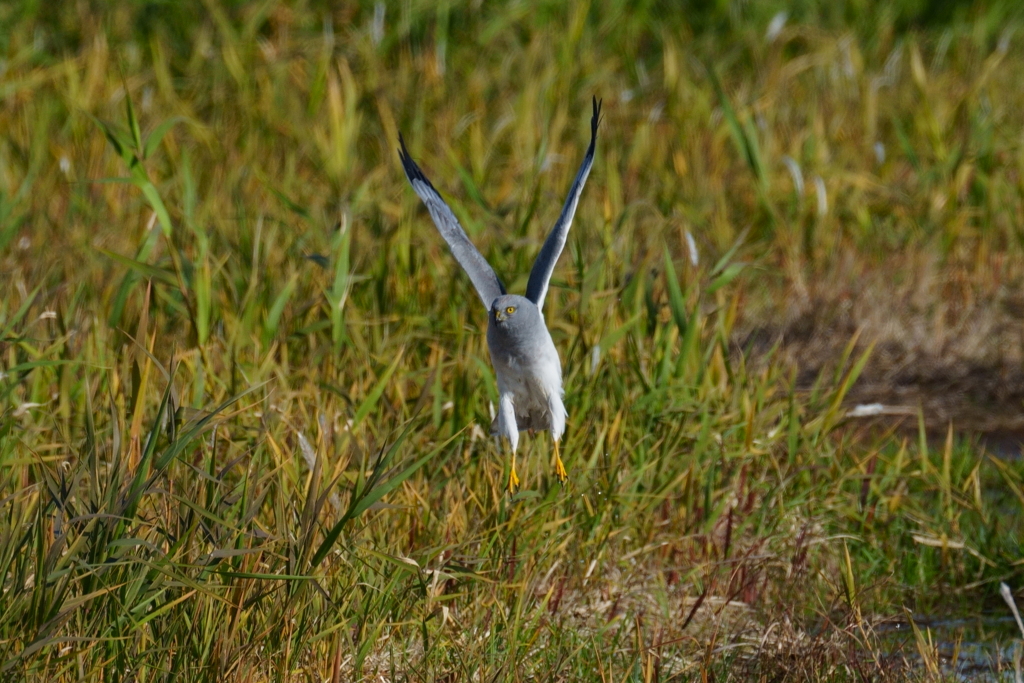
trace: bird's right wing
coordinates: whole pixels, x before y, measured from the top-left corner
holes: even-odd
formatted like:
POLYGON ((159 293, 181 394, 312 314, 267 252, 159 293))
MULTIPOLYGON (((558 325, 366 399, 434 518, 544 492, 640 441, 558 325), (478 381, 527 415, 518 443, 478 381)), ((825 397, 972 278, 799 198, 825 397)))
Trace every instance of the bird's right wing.
POLYGON ((403 137, 399 135, 400 144, 399 155, 406 174, 414 190, 423 202, 438 229, 456 259, 469 276, 485 307, 489 310, 492 303, 498 297, 505 294, 506 290, 491 267, 469 239, 454 214, 418 166, 412 159, 405 145, 403 137))

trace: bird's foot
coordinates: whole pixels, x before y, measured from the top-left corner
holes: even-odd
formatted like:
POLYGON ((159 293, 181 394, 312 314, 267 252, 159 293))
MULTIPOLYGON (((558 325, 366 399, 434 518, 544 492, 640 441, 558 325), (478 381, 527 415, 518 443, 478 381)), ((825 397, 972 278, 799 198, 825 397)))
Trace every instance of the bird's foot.
POLYGON ((555 466, 555 475, 563 486, 568 481, 568 476, 565 468, 560 456, 558 442, 554 442, 555 466))
POLYGON ((514 495, 518 490, 521 481, 517 475, 514 461, 511 467, 507 489, 509 495, 514 495))

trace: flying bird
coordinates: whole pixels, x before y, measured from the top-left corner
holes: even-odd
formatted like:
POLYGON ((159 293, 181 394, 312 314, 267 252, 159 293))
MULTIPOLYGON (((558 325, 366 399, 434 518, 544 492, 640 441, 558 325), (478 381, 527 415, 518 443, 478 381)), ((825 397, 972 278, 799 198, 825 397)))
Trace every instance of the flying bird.
POLYGON ((498 384, 499 402, 498 412, 491 426, 491 433, 506 438, 511 451, 511 464, 507 489, 514 494, 520 483, 514 463, 520 431, 550 431, 554 448, 556 477, 564 484, 567 474, 559 453, 559 442, 565 430, 567 415, 562 399, 564 394, 560 359, 544 320, 543 306, 555 265, 564 247, 579 200, 593 163, 601 103, 595 96, 591 121, 591 140, 558 219, 544 243, 533 265, 524 296, 509 294, 491 267, 469 239, 450 208, 411 157, 401 136, 399 154, 406 175, 456 259, 468 275, 488 313, 487 341, 498 384))

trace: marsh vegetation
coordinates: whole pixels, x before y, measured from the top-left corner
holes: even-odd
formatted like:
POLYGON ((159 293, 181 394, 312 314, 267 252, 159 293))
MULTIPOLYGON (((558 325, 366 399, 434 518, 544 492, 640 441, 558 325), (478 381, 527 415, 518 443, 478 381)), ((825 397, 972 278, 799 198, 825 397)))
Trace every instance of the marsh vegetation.
POLYGON ((961 415, 1019 419, 1024 261, 1024 99, 1019 8, 1007 3, 786 3, 717 3, 714 9, 658 3, 482 3, 146 2, 5 3, 0 13, 0 681, 935 680, 956 671, 958 626, 933 639, 928 619, 967 614, 991 648, 985 671, 1012 671, 1015 639, 998 585, 1023 586, 1024 464, 958 432, 961 415), (544 309, 565 369, 568 486, 554 482, 548 439, 524 437, 519 465, 523 491, 509 499, 501 450, 487 434, 497 394, 484 340, 486 315, 405 180, 396 155, 400 130, 481 251, 518 293, 587 145, 591 96, 605 99, 597 159, 544 309), (862 399, 910 406, 900 422, 871 427, 846 415, 862 399))

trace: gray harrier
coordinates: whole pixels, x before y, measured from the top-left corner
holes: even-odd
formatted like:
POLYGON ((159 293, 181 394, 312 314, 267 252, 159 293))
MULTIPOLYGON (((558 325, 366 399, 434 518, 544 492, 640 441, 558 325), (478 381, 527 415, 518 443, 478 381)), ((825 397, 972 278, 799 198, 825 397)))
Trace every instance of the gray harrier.
POLYGON ((558 443, 565 429, 567 413, 562 400, 563 393, 560 359, 544 320, 542 309, 552 273, 565 244, 579 199, 593 163, 601 103, 594 97, 591 124, 591 141, 558 219, 543 245, 531 270, 525 296, 508 294, 491 267, 469 239, 451 210, 411 157, 401 136, 399 153, 406 175, 456 259, 469 276, 489 314, 487 341, 499 389, 499 409, 491 428, 492 433, 506 437, 513 452, 507 490, 514 493, 520 483, 514 464, 520 431, 550 430, 554 444, 555 474, 564 485, 567 475, 559 453, 558 443))

